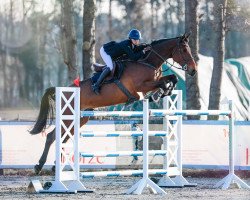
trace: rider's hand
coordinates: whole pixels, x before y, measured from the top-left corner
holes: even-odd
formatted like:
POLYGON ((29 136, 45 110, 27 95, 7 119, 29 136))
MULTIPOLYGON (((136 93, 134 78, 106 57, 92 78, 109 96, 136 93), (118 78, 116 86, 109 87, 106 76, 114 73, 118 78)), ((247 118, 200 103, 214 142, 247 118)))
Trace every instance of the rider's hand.
POLYGON ((147 51, 151 50, 151 46, 148 46, 144 48, 143 51, 144 55, 147 51))

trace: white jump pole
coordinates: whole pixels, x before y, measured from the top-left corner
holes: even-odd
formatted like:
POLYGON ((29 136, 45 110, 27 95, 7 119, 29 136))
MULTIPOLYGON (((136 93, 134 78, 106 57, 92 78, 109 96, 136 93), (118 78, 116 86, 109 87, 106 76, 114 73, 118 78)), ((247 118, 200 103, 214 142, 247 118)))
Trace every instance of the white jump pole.
POLYGON ((149 188, 151 192, 155 194, 157 193, 161 194, 165 194, 167 193, 163 190, 156 184, 151 180, 149 179, 148 174, 149 173, 148 166, 148 148, 149 146, 148 141, 149 121, 149 104, 148 99, 144 99, 143 102, 143 178, 136 183, 129 189, 128 189, 126 193, 129 194, 141 194, 144 188, 147 187, 149 188))
POLYGON ((238 187, 239 188, 243 188, 250 189, 250 186, 249 186, 236 175, 235 176, 234 169, 234 146, 235 148, 234 141, 235 137, 234 122, 235 117, 234 108, 232 100, 229 100, 229 108, 232 114, 228 115, 229 119, 229 174, 217 183, 214 187, 217 188, 228 189, 232 183, 235 183, 238 187))

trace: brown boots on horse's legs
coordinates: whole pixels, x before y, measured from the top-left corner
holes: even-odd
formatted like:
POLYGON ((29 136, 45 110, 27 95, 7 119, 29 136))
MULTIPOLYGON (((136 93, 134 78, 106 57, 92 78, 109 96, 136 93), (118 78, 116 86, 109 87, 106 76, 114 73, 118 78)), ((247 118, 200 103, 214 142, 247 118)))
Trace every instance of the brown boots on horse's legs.
POLYGON ((99 95, 100 93, 100 85, 107 76, 111 71, 109 67, 105 67, 102 72, 96 83, 92 86, 92 88, 95 93, 95 94, 99 95))

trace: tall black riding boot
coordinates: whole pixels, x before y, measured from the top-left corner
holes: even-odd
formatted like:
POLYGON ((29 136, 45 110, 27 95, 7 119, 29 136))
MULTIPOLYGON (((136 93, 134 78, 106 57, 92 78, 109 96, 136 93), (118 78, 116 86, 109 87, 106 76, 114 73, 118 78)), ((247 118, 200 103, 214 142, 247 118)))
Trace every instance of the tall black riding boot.
POLYGON ((102 72, 96 83, 92 86, 93 91, 98 95, 99 93, 100 95, 100 85, 106 77, 110 72, 110 68, 106 67, 105 67, 102 72))

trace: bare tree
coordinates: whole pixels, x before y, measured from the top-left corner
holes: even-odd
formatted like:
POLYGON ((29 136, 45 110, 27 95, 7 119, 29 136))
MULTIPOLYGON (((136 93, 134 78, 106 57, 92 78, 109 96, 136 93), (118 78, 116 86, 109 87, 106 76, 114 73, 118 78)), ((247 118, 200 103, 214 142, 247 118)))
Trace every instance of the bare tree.
POLYGON ((238 5, 236 0, 227 0, 227 5, 225 13, 225 23, 226 31, 231 31, 246 32, 250 33, 250 11, 248 5, 248 3, 243 1, 238 5))
POLYGON ((63 40, 62 38, 62 47, 64 62, 67 65, 68 69, 68 79, 69 83, 73 83, 73 80, 77 77, 78 73, 77 66, 77 55, 76 50, 77 50, 76 46, 77 42, 76 37, 74 19, 74 13, 73 6, 74 0, 63 0, 61 5, 62 13, 62 22, 61 27, 63 40))
POLYGON ((176 1, 177 3, 177 7, 176 16, 178 20, 177 30, 178 34, 182 33, 184 30, 184 25, 185 27, 183 19, 184 9, 183 10, 184 6, 184 1, 182 0, 178 0, 176 1))
POLYGON ((92 73, 91 66, 92 64, 95 60, 95 25, 96 5, 96 0, 87 0, 89 1, 84 1, 83 16, 83 35, 82 58, 82 62, 83 76, 85 79, 90 77, 92 73))
POLYGON ((109 13, 108 17, 109 27, 108 36, 111 41, 112 35, 112 0, 109 0, 109 13))
MULTIPOLYGON (((227 0, 216 0, 218 1, 214 1, 214 30, 216 34, 215 33, 214 51, 214 55, 213 68, 212 77, 210 85, 209 102, 209 109, 219 109, 219 106, 221 94, 221 86, 222 76, 223 66, 225 51, 225 19, 227 0)), ((210 116, 209 119, 218 119, 218 116, 210 116)))
MULTIPOLYGON (((199 22, 197 11, 198 4, 199 0, 195 0, 189 1, 190 0, 185 0, 185 31, 187 32, 191 32, 191 35, 189 44, 192 51, 192 53, 196 62, 199 60, 198 53, 198 34, 199 30, 198 26, 199 22)), ((189 109, 194 109, 198 110, 201 108, 200 99, 200 94, 198 84, 198 73, 195 77, 191 77, 185 73, 186 83, 186 108, 189 109)), ((189 118, 194 119, 198 119, 201 117, 197 116, 191 116, 189 118)))
POLYGON ((144 23, 143 18, 144 20, 144 15, 145 11, 144 9, 146 2, 147 4, 146 0, 133 0, 129 1, 125 0, 118 0, 118 1, 121 5, 125 6, 125 10, 127 14, 126 21, 126 25, 130 28, 136 28, 140 30, 142 30, 145 24, 144 23))
POLYGON ((150 0, 151 9, 150 24, 151 29, 150 30, 150 35, 151 39, 156 39, 158 36, 158 28, 156 27, 159 27, 159 19, 158 15, 160 7, 161 7, 161 3, 160 0, 150 0))

